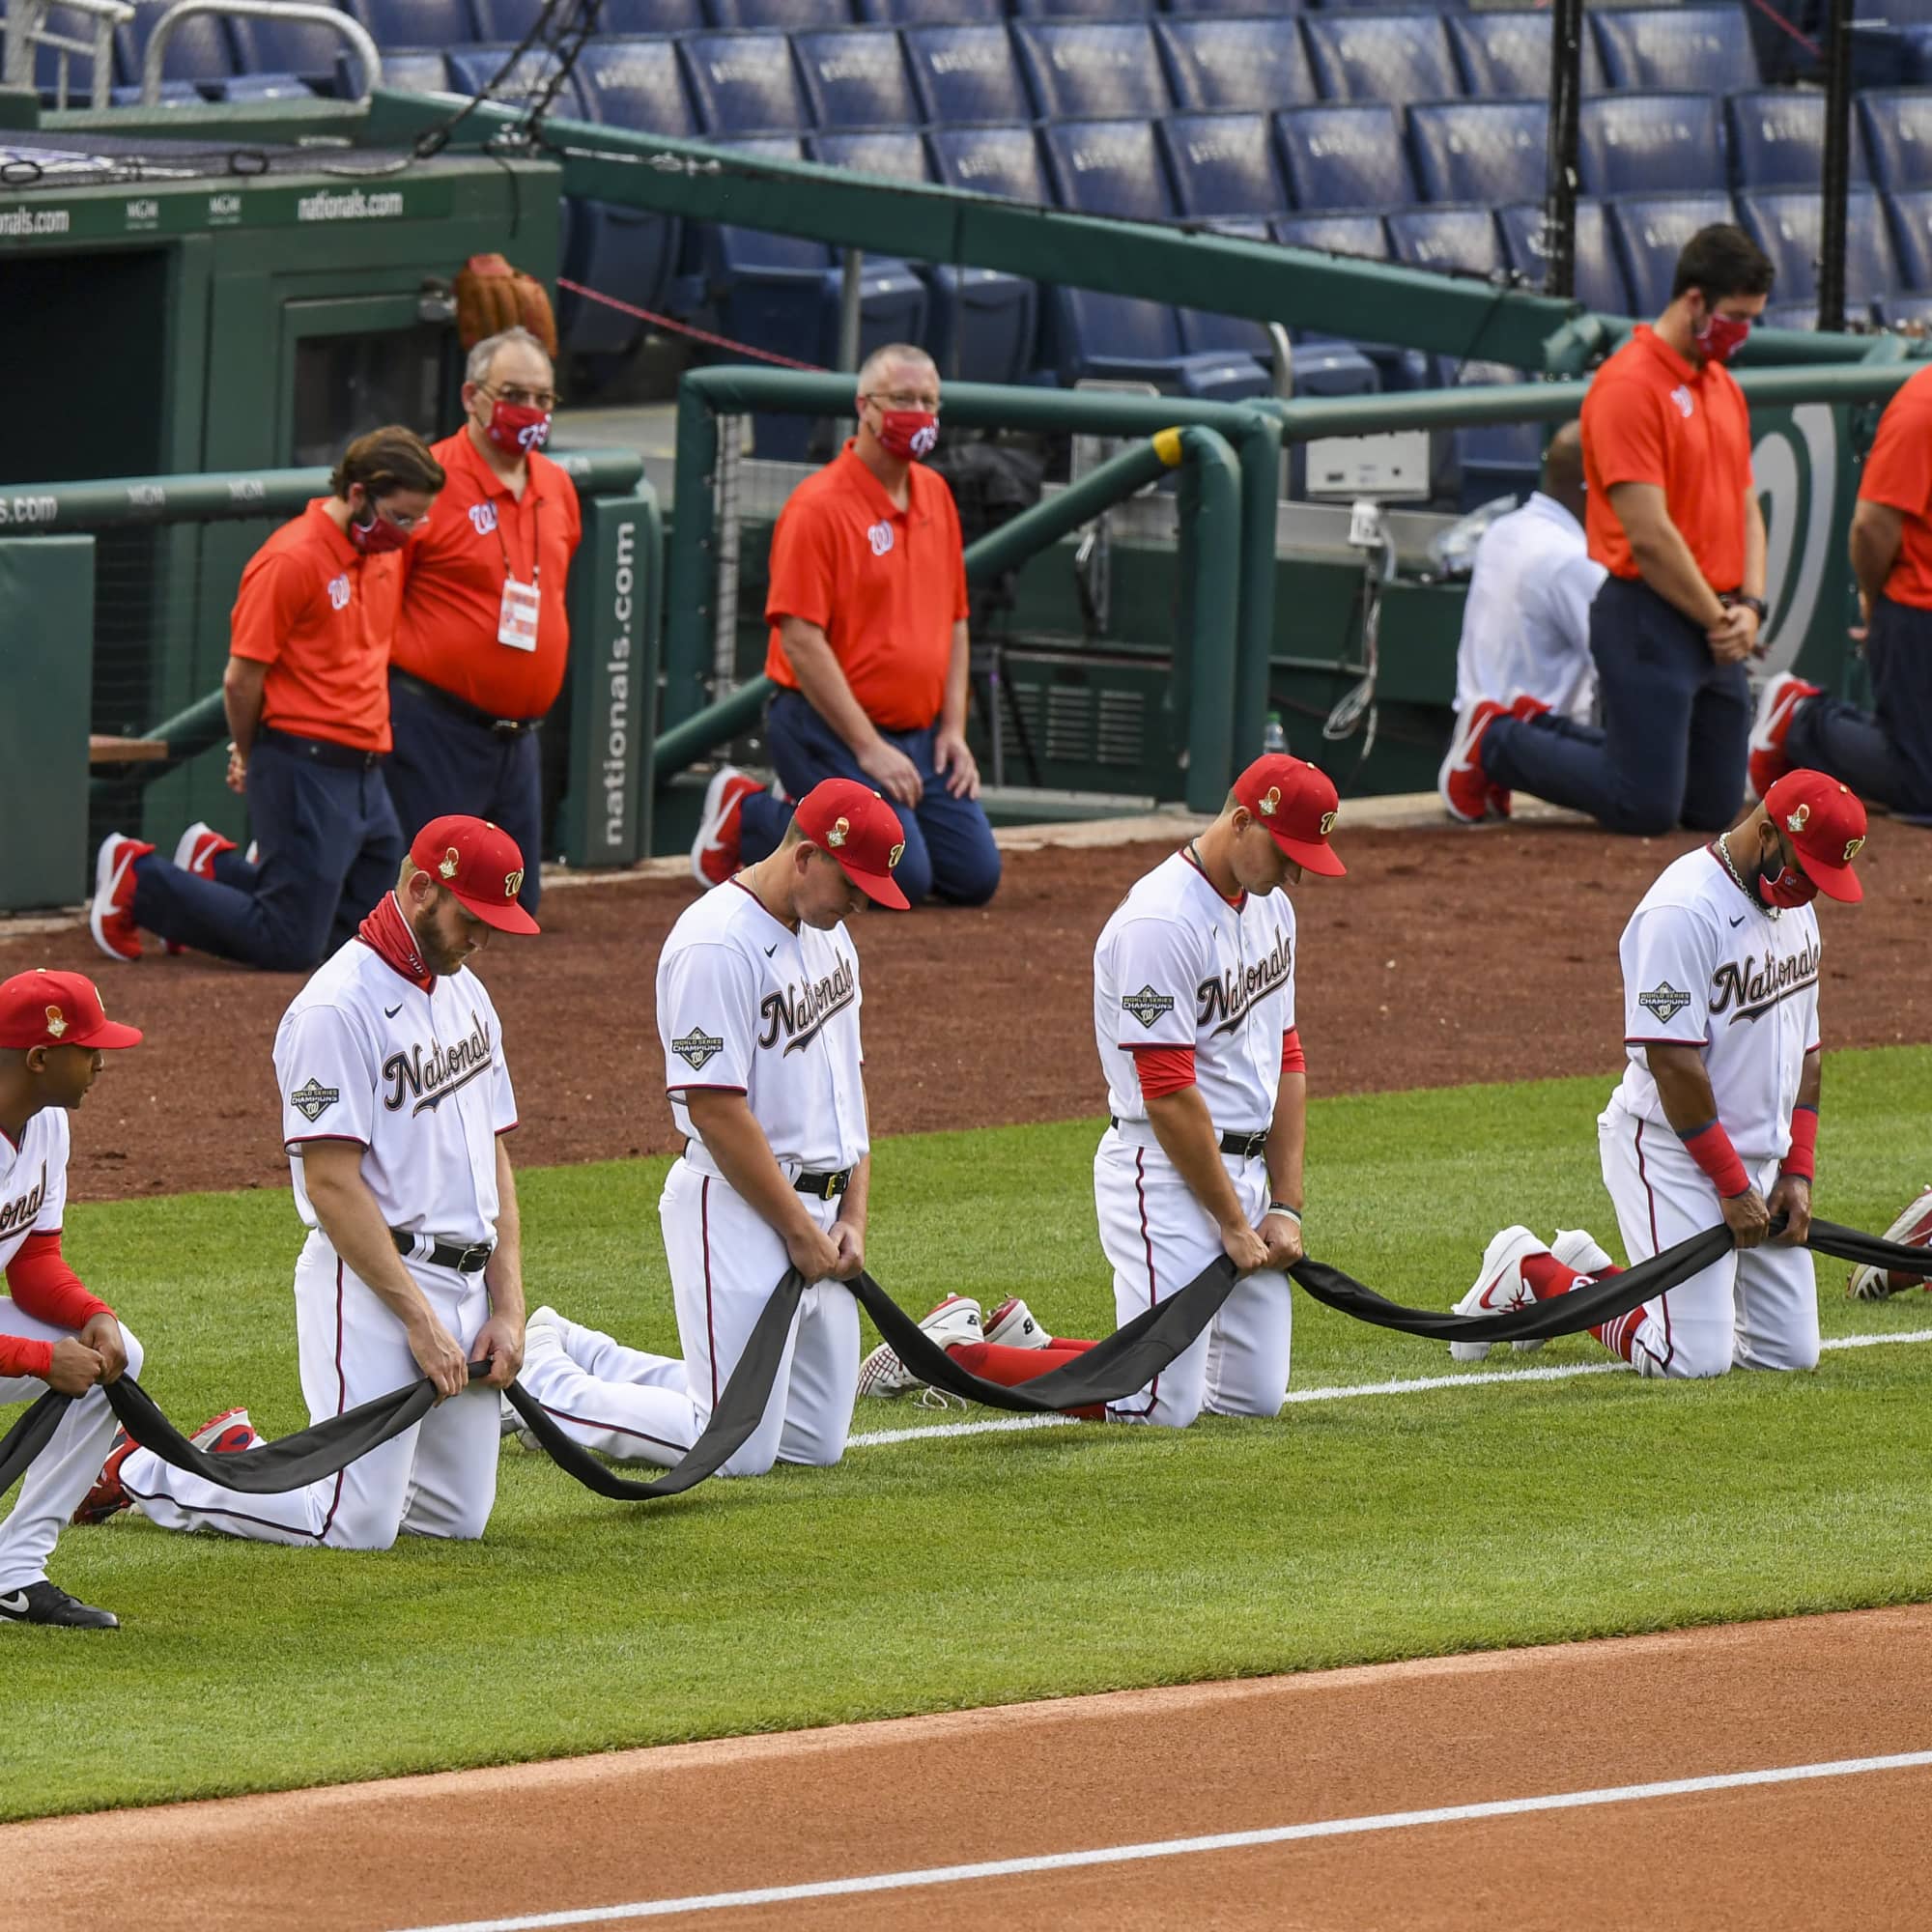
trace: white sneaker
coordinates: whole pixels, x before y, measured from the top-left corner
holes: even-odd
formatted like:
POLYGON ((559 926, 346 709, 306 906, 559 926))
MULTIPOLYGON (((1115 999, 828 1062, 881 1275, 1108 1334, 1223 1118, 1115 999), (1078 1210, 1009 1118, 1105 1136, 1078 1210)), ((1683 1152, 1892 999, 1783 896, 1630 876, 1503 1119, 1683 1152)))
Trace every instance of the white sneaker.
MULTIPOLYGON (((1613 1260, 1586 1230, 1558 1231, 1548 1249, 1556 1260, 1577 1271, 1580 1276, 1593 1279, 1615 1264, 1613 1260)), ((1532 1353, 1542 1349, 1547 1338, 1532 1338, 1514 1341, 1512 1347, 1517 1353, 1532 1353)))
MULTIPOLYGON (((1847 1294, 1855 1300, 1880 1301, 1916 1286, 1924 1285, 1923 1279, 1864 1264, 1855 1268, 1847 1279, 1847 1294)), ((1932 1242, 1932 1187, 1926 1188, 1885 1233, 1885 1240, 1921 1248, 1932 1242)))
MULTIPOLYGON (((1470 1290, 1454 1306, 1454 1313, 1465 1316, 1497 1313, 1527 1306, 1534 1297, 1520 1271, 1525 1257, 1548 1251, 1542 1239, 1519 1224, 1495 1234, 1486 1249, 1481 1269, 1470 1290)), ((1486 1342, 1451 1342, 1450 1350, 1453 1361, 1469 1362, 1486 1359, 1492 1345, 1486 1342)))
MULTIPOLYGON (((525 1364, 564 1350, 564 1342, 558 1313, 548 1305, 541 1305, 526 1317, 525 1364)), ((502 1435, 514 1435, 523 1448, 539 1453, 543 1447, 504 1394, 500 1399, 499 1430, 502 1435)))
MULTIPOLYGON (((942 1300, 919 1324, 923 1333, 942 1350, 985 1339, 980 1303, 969 1297, 951 1295, 942 1300)), ((890 1345, 883 1344, 868 1353, 860 1366, 857 1392, 860 1396, 896 1397, 922 1385, 921 1379, 907 1371, 890 1345)))
POLYGON ((985 1321, 984 1340, 997 1345, 1034 1349, 1046 1349, 1052 1342, 1022 1298, 1012 1296, 999 1304, 985 1321))

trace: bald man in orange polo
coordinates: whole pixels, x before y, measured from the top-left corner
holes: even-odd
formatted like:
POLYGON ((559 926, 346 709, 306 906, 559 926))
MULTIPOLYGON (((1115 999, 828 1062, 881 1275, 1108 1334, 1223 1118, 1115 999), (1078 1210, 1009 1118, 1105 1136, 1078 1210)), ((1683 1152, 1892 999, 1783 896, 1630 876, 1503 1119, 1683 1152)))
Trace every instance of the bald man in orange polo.
MULTIPOLYGON (((977 763, 965 740, 969 663, 968 600, 959 520, 949 485, 922 462, 936 444, 941 402, 938 370, 923 350, 896 343, 874 352, 859 372, 856 435, 831 464, 793 492, 774 531, 766 614, 772 628, 765 670, 779 688, 766 717, 772 759, 784 794, 797 799, 829 777, 855 780, 885 795, 898 814, 906 841, 894 877, 914 904, 928 896, 975 906, 991 899, 1002 866, 982 806, 977 763)), ((713 778, 693 857, 694 874, 712 885, 778 848, 792 807, 743 773, 725 766, 713 778)))

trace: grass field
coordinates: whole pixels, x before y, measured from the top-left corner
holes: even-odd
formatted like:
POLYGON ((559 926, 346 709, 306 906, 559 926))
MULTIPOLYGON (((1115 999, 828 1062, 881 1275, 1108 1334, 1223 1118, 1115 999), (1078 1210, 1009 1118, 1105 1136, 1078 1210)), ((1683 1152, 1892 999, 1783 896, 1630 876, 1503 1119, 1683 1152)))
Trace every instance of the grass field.
MULTIPOLYGON (((1932 1348, 1909 1345, 1831 1352, 1818 1376, 1655 1386, 1624 1374, 1308 1404, 1270 1423, 1205 1422, 1183 1435, 1084 1426, 857 1448, 836 1471, 788 1470, 646 1507, 602 1503, 537 1457, 506 1450, 497 1514, 481 1546, 407 1545, 379 1557, 169 1536, 131 1517, 63 1538, 55 1579, 124 1618, 110 1637, 10 1629, 5 1662, 13 1722, 0 1746, 0 1817, 12 1818, 1096 1690, 1912 1600, 1932 1596, 1932 1407, 1923 1399, 1932 1348)), ((1508 1221, 1586 1226, 1619 1247, 1597 1173, 1594 1123, 1605 1083, 1590 1079, 1318 1101, 1311 1120, 1310 1249, 1400 1299, 1442 1305, 1467 1286, 1488 1234, 1508 1221)), ((300 1426, 288 1280, 298 1233, 286 1195, 250 1192, 74 1208, 68 1252, 147 1343, 146 1385, 184 1425, 240 1399, 270 1435, 300 1426)), ((1093 1122, 898 1140, 877 1150, 870 1268, 916 1312, 945 1291, 1025 1294, 1053 1330, 1104 1333, 1112 1301, 1092 1226, 1093 1122)), ((531 1296, 649 1347, 677 1347, 655 1216, 661 1161, 534 1171, 522 1179, 531 1296)), ((1818 1208, 1834 1219, 1880 1230, 1932 1172, 1923 1102, 1932 1048, 1838 1055, 1829 1063, 1818 1208)), ((1444 1375, 1447 1350, 1349 1321, 1296 1296, 1295 1388, 1444 1375)), ((1932 1327, 1932 1300, 1856 1308, 1841 1296, 1842 1264, 1820 1264, 1827 1336, 1932 1327)), ((864 1403, 859 1430, 944 1420, 898 1405, 864 1403)), ((1539 1366, 1603 1359, 1577 1338, 1547 1348, 1539 1366)))

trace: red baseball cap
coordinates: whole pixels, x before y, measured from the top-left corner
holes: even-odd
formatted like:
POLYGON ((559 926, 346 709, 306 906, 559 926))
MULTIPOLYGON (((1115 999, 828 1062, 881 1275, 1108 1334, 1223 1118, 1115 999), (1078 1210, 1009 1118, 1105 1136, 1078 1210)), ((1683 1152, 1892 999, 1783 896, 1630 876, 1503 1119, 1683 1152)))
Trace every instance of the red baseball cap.
POLYGON ((1788 772, 1772 784, 1763 802, 1773 823, 1790 838, 1804 872, 1815 882, 1822 893, 1843 902, 1860 902, 1863 895, 1862 884, 1853 869, 1853 862, 1866 840, 1867 814, 1860 798, 1841 782, 1815 769, 1800 768, 1788 772))
POLYGON ((542 928, 516 900, 525 877, 524 858, 515 840, 497 825, 472 816, 453 814, 434 819, 416 834, 410 854, 412 864, 446 887, 467 910, 496 929, 522 934, 535 934, 542 928))
POLYGON ((42 1045, 66 1045, 104 1049, 129 1048, 143 1040, 141 1030, 107 1020, 99 989, 85 974, 40 969, 19 974, 0 982, 0 1048, 26 1049, 42 1045))
POLYGON ((1338 817, 1339 800, 1335 786, 1325 775, 1308 763, 1285 753, 1268 753, 1256 760, 1237 777, 1233 788, 1236 799, 1270 833, 1280 849, 1308 871, 1326 876, 1344 876, 1347 869, 1326 842, 1338 817))
POLYGON ((909 901, 891 874, 904 851, 904 831, 895 810, 877 793, 855 781, 830 778, 814 786, 795 807, 794 815, 804 836, 837 862, 845 875, 874 901, 893 909, 908 909, 909 901))

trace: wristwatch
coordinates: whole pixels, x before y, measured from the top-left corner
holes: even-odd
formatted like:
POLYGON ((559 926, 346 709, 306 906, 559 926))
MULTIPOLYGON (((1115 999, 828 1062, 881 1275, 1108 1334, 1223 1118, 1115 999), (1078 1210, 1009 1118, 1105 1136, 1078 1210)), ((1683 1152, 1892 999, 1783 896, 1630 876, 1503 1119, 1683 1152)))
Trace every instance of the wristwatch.
POLYGON ((1768 619, 1768 606, 1763 598, 1736 592, 1728 601, 1735 606, 1741 606, 1753 611, 1761 624, 1768 619))

